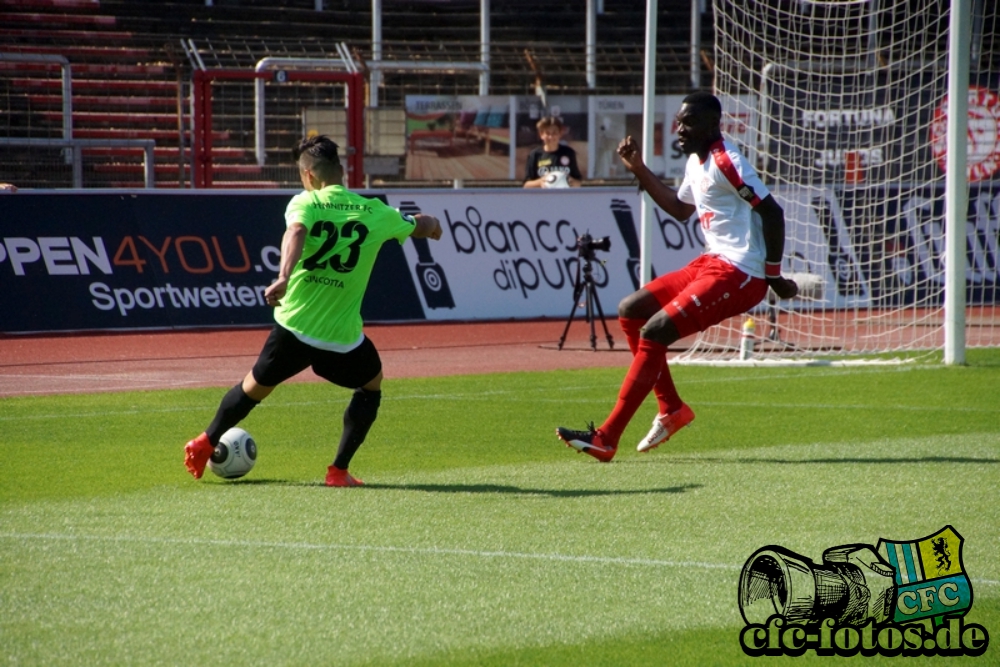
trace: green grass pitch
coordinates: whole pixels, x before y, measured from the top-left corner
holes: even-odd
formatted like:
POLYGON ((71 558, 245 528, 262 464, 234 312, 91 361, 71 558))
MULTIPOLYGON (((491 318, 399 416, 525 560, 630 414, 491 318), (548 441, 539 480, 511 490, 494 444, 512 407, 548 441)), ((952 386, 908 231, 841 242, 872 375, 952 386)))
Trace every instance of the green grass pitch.
MULTIPOLYGON (((283 385, 242 424, 259 442, 258 466, 244 480, 191 479, 182 466, 182 445, 209 422, 224 388, 0 399, 0 663, 10 665, 609 665, 761 665, 777 660, 744 657, 739 645, 738 577, 747 557, 765 545, 780 545, 816 561, 833 545, 919 539, 950 523, 965 538, 963 562, 973 584, 974 602, 967 619, 988 629, 993 644, 977 664, 1000 664, 1000 350, 969 350, 969 366, 916 365, 833 368, 673 368, 677 385, 698 416, 692 426, 649 455, 633 451, 656 410, 651 398, 631 424, 616 460, 603 465, 558 443, 553 428, 604 419, 625 370, 611 369, 387 381, 379 419, 351 468, 367 485, 359 489, 327 489, 321 482, 336 445, 348 392, 320 384, 283 385)), ((934 659, 859 658, 865 664, 923 664, 934 659)), ((791 664, 843 663, 808 653, 791 664)), ((963 664, 972 657, 936 661, 963 664)))

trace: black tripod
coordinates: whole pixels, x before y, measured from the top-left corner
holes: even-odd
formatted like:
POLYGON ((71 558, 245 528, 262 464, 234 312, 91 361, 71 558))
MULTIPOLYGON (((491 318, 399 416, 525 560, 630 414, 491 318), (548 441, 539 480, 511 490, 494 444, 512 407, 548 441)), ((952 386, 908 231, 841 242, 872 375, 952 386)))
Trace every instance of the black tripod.
POLYGON ((610 349, 613 349, 613 339, 608 330, 593 278, 592 259, 592 250, 582 247, 576 270, 573 295, 573 306, 558 344, 558 350, 562 349, 577 308, 581 305, 580 300, 585 290, 586 296, 584 303, 586 319, 590 326, 590 346, 595 352, 597 348, 597 337, 595 329, 595 309, 600 318, 603 329, 610 349))

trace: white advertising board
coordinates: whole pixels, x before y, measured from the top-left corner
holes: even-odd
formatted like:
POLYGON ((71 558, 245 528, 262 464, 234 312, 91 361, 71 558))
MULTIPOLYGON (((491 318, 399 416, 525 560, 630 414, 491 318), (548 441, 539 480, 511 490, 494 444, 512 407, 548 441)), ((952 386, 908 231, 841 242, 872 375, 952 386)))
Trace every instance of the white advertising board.
MULTIPOLYGON (((579 247, 578 239, 588 232, 595 241, 606 238, 611 242, 607 250, 590 249, 593 280, 605 317, 616 318, 618 301, 637 288, 639 194, 632 188, 588 188, 565 191, 431 190, 401 194, 385 193, 389 203, 405 212, 424 212, 440 218, 444 237, 436 242, 413 240, 403 246, 428 320, 567 317, 574 307, 574 287, 589 254, 579 247)), ((656 275, 682 267, 701 252, 704 241, 695 219, 679 223, 659 210, 653 236, 652 265, 656 275)))

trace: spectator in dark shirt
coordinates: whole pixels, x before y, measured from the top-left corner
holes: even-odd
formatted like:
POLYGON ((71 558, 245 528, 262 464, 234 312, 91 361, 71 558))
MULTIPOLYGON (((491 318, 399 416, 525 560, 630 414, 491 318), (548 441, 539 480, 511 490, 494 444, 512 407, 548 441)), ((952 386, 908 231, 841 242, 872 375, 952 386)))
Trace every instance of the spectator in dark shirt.
POLYGON ((543 145, 532 150, 528 157, 523 188, 557 188, 578 187, 582 186, 582 176, 577 163, 575 150, 560 142, 565 131, 565 126, 559 117, 547 116, 539 120, 536 126, 543 145))

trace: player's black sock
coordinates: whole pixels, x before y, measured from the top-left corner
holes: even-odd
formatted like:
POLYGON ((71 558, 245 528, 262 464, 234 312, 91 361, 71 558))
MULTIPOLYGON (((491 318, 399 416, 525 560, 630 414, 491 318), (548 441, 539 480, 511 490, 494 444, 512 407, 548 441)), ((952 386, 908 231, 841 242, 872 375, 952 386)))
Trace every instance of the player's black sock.
POLYGON ((334 466, 346 471, 352 458, 365 439, 370 428, 377 416, 381 398, 381 391, 368 391, 357 388, 344 414, 344 427, 336 458, 333 463, 334 466))
POLYGON ((235 426, 247 416, 260 402, 251 398, 242 390, 242 381, 229 390, 223 398, 212 422, 206 430, 210 442, 213 446, 217 445, 222 435, 229 429, 235 426))

